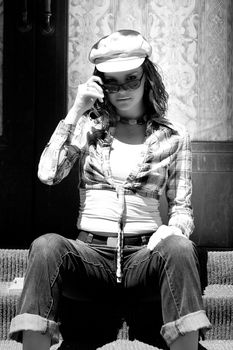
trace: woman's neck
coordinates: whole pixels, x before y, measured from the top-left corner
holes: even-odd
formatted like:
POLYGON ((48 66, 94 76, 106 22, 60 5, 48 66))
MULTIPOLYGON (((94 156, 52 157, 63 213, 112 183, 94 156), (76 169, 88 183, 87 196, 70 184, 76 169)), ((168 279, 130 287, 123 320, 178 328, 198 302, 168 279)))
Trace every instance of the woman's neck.
POLYGON ((138 119, 142 117, 146 112, 144 105, 137 105, 136 108, 133 108, 129 110, 117 110, 117 115, 125 119, 138 119))
POLYGON ((120 141, 130 144, 139 144, 143 143, 145 139, 146 127, 146 122, 143 121, 146 120, 145 112, 146 112, 144 105, 141 104, 129 110, 121 111, 117 111, 118 120, 115 131, 115 137, 120 141))
POLYGON ((118 123, 116 127, 114 137, 118 139, 119 141, 130 144, 141 144, 145 141, 146 124, 142 124, 142 125, 137 124, 133 125, 127 124, 118 123))
POLYGON ((146 114, 143 114, 143 115, 137 118, 129 118, 125 117, 117 116, 117 121, 122 124, 130 125, 134 125, 139 124, 137 125, 142 125, 146 123, 146 114))

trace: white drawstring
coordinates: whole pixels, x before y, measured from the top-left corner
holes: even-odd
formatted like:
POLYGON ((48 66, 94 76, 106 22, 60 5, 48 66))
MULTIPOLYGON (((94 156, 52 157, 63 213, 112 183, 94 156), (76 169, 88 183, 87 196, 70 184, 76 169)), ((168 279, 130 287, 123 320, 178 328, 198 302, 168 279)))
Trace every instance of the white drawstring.
POLYGON ((116 271, 117 283, 121 283, 122 281, 122 274, 123 276, 122 269, 123 249, 124 232, 123 229, 124 222, 125 202, 125 192, 123 187, 121 186, 117 186, 116 189, 117 196, 119 201, 119 209, 118 230, 117 252, 117 269, 116 271))
POLYGON ((122 274, 123 276, 122 269, 123 252, 124 230, 124 216, 126 207, 125 200, 125 190, 123 186, 124 185, 117 185, 113 180, 111 172, 109 168, 109 147, 103 147, 102 152, 103 152, 102 165, 105 177, 108 182, 109 183, 115 188, 119 204, 118 230, 117 235, 118 240, 117 241, 117 267, 116 272, 117 282, 120 283, 122 282, 122 274))

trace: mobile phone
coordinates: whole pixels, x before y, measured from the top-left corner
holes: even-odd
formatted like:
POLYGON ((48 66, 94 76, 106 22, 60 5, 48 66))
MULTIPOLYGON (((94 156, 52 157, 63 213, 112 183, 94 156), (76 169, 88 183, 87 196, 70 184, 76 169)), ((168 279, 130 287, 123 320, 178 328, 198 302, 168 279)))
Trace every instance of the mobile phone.
MULTIPOLYGON (((90 110, 90 114, 89 115, 91 119, 96 119, 100 117, 101 115, 101 111, 104 106, 104 102, 100 102, 97 98, 94 104, 90 110)), ((103 88, 97 81, 97 83, 103 90, 104 96, 105 94, 105 93, 103 88)), ((104 98, 105 100, 105 95, 104 98)))

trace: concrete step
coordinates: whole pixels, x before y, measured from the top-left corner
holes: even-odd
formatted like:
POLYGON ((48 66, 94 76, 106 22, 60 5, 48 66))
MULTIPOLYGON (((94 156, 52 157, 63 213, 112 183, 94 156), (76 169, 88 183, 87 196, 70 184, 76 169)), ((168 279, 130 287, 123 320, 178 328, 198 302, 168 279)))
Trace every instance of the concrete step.
MULTIPOLYGON (((136 340, 132 341, 124 340, 117 340, 117 341, 107 344, 96 350, 158 350, 158 348, 154 347, 138 341, 136 340)), ((217 340, 213 341, 214 340, 210 341, 201 341, 200 343, 208 350, 232 350, 233 348, 233 340, 229 341, 220 340, 222 341, 217 340)), ((0 341, 0 349, 3 350, 22 350, 22 344, 18 343, 14 341, 0 341)), ((60 344, 58 344, 51 347, 51 350, 58 350, 60 344)), ((72 350, 83 350, 82 349, 77 349, 69 349, 72 350)))
POLYGON ((207 265, 208 277, 208 284, 224 284, 233 285, 233 251, 209 251, 208 254, 208 261, 207 265))
POLYGON ((208 317, 212 325, 212 329, 206 333, 206 338, 210 340, 218 340, 222 339, 229 340, 233 340, 233 285, 209 285, 205 290, 203 299, 204 301, 204 306, 208 317))

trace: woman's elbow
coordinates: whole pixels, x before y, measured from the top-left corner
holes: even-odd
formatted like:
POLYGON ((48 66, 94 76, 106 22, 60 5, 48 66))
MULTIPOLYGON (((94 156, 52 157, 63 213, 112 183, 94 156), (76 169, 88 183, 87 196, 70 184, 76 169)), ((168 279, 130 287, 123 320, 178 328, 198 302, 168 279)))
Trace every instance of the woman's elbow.
POLYGON ((37 175, 40 181, 43 183, 47 185, 53 185, 54 183, 54 176, 53 176, 47 172, 43 171, 39 168, 38 171, 37 175))

